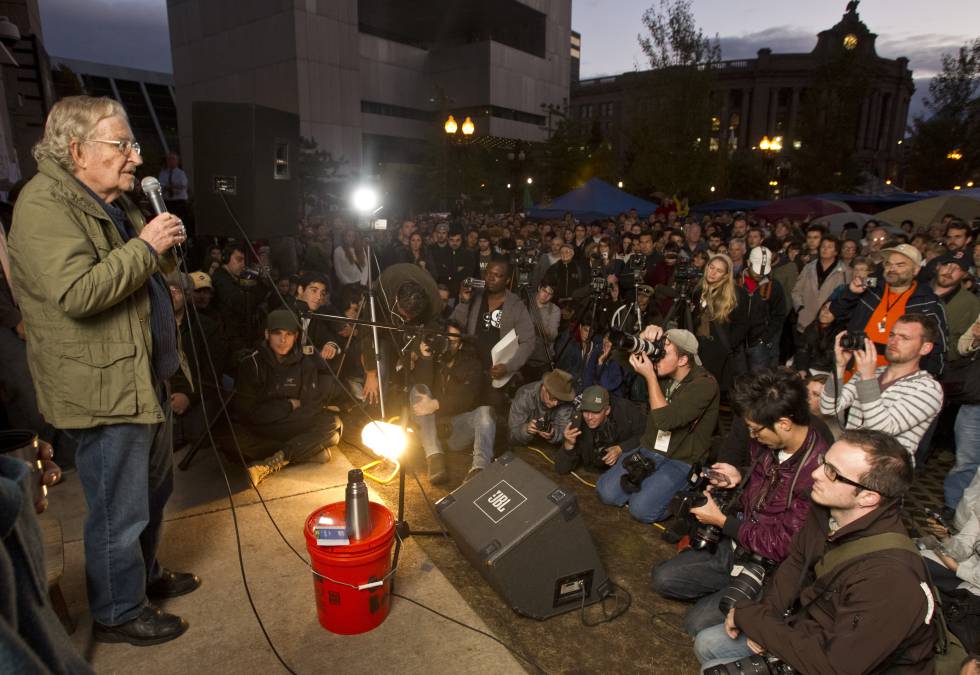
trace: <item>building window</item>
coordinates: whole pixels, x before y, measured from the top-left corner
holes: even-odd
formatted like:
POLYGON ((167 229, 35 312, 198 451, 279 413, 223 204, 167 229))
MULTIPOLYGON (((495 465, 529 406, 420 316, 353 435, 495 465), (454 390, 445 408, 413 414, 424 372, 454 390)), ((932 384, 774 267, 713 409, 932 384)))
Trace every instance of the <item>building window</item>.
POLYGON ((719 147, 719 141, 717 137, 711 137, 709 140, 709 151, 718 151, 719 147))
POLYGON ((716 116, 712 116, 711 121, 711 130, 714 132, 718 132, 720 129, 720 118, 716 116))
POLYGON ((274 150, 274 180, 287 180, 290 178, 289 157, 289 144, 287 140, 276 139, 274 150))
POLYGON ((582 119, 591 119, 593 115, 593 108, 592 104, 585 104, 580 107, 580 115, 582 119))
POLYGON ((608 102, 600 104, 600 115, 603 117, 612 117, 614 114, 615 106, 615 102, 608 102))

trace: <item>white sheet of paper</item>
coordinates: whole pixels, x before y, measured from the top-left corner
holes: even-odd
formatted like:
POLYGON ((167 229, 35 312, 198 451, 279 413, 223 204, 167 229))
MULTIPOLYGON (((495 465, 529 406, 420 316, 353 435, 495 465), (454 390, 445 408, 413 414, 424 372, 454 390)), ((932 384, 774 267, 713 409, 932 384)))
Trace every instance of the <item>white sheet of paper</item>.
MULTIPOLYGON (((516 355, 518 348, 518 340, 515 329, 511 329, 491 350, 491 355, 492 365, 496 365, 509 362, 516 355)), ((497 378, 492 380, 492 387, 497 388, 503 387, 512 377, 514 373, 511 373, 502 378, 497 378)))

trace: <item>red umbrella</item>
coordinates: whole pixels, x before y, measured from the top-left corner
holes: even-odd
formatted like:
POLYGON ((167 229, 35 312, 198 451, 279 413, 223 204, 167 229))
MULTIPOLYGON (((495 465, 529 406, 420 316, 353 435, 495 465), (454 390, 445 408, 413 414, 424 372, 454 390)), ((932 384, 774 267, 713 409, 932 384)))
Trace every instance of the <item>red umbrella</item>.
POLYGON ((771 222, 784 218, 793 220, 806 221, 822 216, 851 211, 850 207, 841 202, 808 197, 798 197, 777 200, 754 211, 755 216, 771 222))

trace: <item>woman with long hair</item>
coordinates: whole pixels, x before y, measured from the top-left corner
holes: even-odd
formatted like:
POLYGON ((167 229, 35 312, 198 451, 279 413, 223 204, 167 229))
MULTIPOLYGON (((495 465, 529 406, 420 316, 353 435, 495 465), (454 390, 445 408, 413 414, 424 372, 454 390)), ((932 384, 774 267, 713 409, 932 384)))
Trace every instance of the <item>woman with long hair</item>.
POLYGON ((409 245, 409 251, 412 259, 412 263, 424 269, 426 268, 426 250, 422 235, 416 231, 410 236, 409 245))
POLYGON ((350 227, 343 232, 341 242, 333 251, 334 270, 341 286, 356 284, 367 285, 369 267, 368 250, 359 233, 350 227))
POLYGON ((744 367, 738 364, 738 359, 744 359, 744 344, 748 330, 748 297, 746 291, 735 283, 732 260, 727 255, 713 254, 705 267, 704 274, 693 293, 692 330, 699 340, 699 355, 706 369, 714 375, 722 391, 727 391, 730 387, 734 376, 744 371, 744 367))

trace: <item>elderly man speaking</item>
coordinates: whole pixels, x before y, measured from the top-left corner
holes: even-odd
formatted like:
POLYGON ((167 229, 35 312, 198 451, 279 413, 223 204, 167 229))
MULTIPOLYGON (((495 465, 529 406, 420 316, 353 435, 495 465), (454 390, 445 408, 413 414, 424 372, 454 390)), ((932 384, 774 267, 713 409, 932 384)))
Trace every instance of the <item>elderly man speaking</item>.
POLYGON ((157 609, 147 598, 169 598, 195 590, 201 581, 192 574, 167 571, 156 560, 164 507, 173 488, 171 421, 167 381, 181 365, 173 309, 161 272, 173 268, 172 248, 187 236, 179 219, 165 212, 146 224, 138 208, 124 195, 135 187, 135 170, 143 163, 123 107, 113 99, 79 96, 62 99, 51 109, 42 138, 33 149, 39 172, 25 185, 16 204, 10 238, 11 275, 26 326, 27 354, 41 412, 49 423, 65 431, 77 441, 76 465, 88 508, 84 534, 88 596, 96 640, 141 645, 158 644, 177 637, 188 628, 185 620, 157 609))

